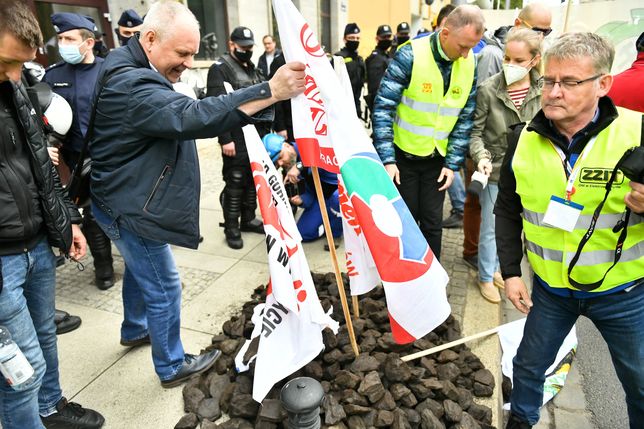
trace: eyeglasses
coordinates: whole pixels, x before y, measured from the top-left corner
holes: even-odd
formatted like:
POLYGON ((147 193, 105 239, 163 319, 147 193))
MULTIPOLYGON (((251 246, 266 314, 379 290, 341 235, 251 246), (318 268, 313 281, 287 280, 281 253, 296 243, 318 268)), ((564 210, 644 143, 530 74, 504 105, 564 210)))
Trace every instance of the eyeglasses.
POLYGON ((542 33, 544 37, 548 36, 552 31, 552 28, 544 28, 536 27, 532 26, 524 20, 520 20, 525 26, 534 31, 542 33))
POLYGON ((543 77, 539 79, 539 85, 543 90, 550 91, 554 88, 555 84, 559 84, 560 88, 566 90, 573 90, 582 84, 591 81, 593 81, 603 76, 603 74, 599 74, 582 80, 564 79, 560 81, 557 81, 553 79, 543 77))

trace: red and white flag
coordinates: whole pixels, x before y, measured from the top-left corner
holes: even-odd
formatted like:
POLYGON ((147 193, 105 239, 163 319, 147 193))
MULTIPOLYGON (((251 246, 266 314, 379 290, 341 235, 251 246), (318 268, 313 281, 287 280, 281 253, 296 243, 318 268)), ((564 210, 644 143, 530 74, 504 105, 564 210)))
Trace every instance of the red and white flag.
MULTIPOLYGON (((254 126, 248 124, 243 130, 265 230, 270 277, 265 304, 257 305, 253 319, 255 326, 250 340, 258 341, 254 376, 253 399, 260 403, 274 384, 301 368, 318 355, 324 348, 321 331, 327 326, 337 333, 338 324, 323 310, 315 289, 301 243, 301 238, 291 211, 282 180, 266 151, 254 126)), ((248 358, 243 359, 251 342, 247 342, 236 358, 238 371, 247 368, 248 358)))
MULTIPOLYGON (((339 167, 350 202, 383 283, 385 290, 393 337, 399 343, 410 342, 427 334, 446 319, 451 311, 446 295, 447 274, 436 258, 377 155, 370 139, 356 115, 353 99, 340 90, 342 86, 308 24, 290 0, 273 0, 273 7, 278 25, 282 47, 288 61, 300 61, 307 64, 307 87, 305 94, 310 114, 299 117, 304 109, 299 109, 293 103, 294 121, 308 121, 308 128, 324 130, 325 145, 330 144, 335 155, 335 162, 339 167)), ((296 139, 301 135, 294 128, 296 139)), ((320 146, 320 158, 325 157, 320 146)))

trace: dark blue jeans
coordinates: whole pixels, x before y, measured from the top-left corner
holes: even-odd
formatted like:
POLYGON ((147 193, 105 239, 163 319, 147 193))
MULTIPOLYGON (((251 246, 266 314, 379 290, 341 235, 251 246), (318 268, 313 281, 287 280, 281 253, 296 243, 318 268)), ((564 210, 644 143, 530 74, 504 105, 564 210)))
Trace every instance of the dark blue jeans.
POLYGON ((542 400, 545 371, 554 361, 556 354, 564 339, 580 315, 584 315, 593 322, 607 343, 617 375, 625 391, 628 412, 631 428, 641 428, 644 417, 644 284, 630 290, 588 299, 580 299, 560 297, 549 292, 535 280, 532 295, 533 305, 527 317, 523 337, 513 362, 513 388, 511 398, 511 409, 513 414, 533 425, 538 422, 542 400))
POLYGON ((120 223, 92 203, 92 210, 98 224, 117 247, 125 262, 125 269, 122 293, 124 312, 124 318, 121 329, 121 337, 125 340, 132 340, 142 338, 149 334, 152 348, 152 358, 156 373, 162 381, 172 378, 178 371, 184 362, 184 351, 180 336, 181 284, 177 268, 169 245, 142 237, 123 227, 120 223))
POLYGON ((55 257, 47 241, 43 239, 33 249, 28 252, 0 257, 3 285, 0 295, 0 324, 7 328, 35 371, 35 377, 30 381, 23 383, 16 389, 10 387, 4 379, 0 383, 0 420, 4 429, 30 429, 43 427, 38 413, 46 415, 56 411, 55 407, 62 396, 59 379, 56 332, 54 320, 55 304, 55 257))

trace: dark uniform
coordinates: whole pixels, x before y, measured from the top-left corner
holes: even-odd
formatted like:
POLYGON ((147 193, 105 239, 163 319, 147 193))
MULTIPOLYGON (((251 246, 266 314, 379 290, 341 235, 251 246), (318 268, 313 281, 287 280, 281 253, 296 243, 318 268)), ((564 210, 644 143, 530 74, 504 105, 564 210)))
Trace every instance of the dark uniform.
POLYGON ((410 40, 410 25, 406 22, 402 22, 398 24, 396 33, 393 44, 390 49, 390 56, 393 58, 394 55, 399 46, 410 40))
MULTIPOLYGON (((235 156, 231 157, 223 155, 223 165, 222 172, 225 183, 221 198, 224 217, 224 227, 227 241, 230 247, 239 248, 243 247, 240 231, 250 231, 264 234, 263 224, 255 218, 255 212, 257 205, 255 188, 242 129, 237 128, 218 136, 218 141, 222 145, 234 142, 235 146, 235 156)), ((217 96, 226 93, 224 82, 230 83, 234 90, 248 87, 263 81, 262 75, 249 59, 245 65, 229 53, 225 53, 210 67, 207 80, 207 96, 217 96)), ((253 41, 252 31, 244 27, 237 27, 231 35, 231 40, 241 46, 251 46, 245 44, 253 41)), ((261 137, 270 131, 270 122, 256 125, 261 137)))
MULTIPOLYGON (((378 40, 378 44, 366 61, 367 85, 368 93, 365 98, 369 111, 373 113, 373 105, 377 91, 391 58, 388 51, 391 45, 391 39, 378 40)), ((387 25, 382 25, 378 27, 377 36, 381 37, 392 36, 391 28, 387 25)))
MULTIPOLYGON (((359 117, 361 117, 362 113, 360 104, 361 92, 365 82, 366 69, 363 58, 359 55, 357 49, 360 42, 353 42, 347 41, 344 48, 334 54, 344 58, 349 78, 352 86, 356 111, 359 117)), ((345 28, 344 36, 361 33, 359 27, 354 23, 349 23, 345 28)))
MULTIPOLYGON (((94 62, 87 64, 80 63, 72 64, 61 62, 50 66, 46 71, 43 80, 52 87, 53 91, 64 98, 71 107, 73 114, 72 124, 59 149, 62 159, 72 171, 78 160, 82 149, 90 118, 92 100, 97 79, 103 59, 95 57, 94 62)), ((98 226, 88 206, 83 211, 83 232, 86 238, 94 260, 95 273, 97 286, 102 289, 107 289, 114 285, 114 274, 110 240, 98 226)), ((96 29, 93 22, 81 15, 69 13, 57 13, 52 16, 52 22, 58 34, 75 29, 86 29, 92 31, 96 29)))
POLYGON ((131 37, 127 37, 121 33, 121 28, 133 29, 139 27, 143 24, 143 20, 135 10, 131 9, 126 9, 121 15, 117 23, 118 27, 114 29, 116 35, 119 42, 121 46, 125 46, 131 37))

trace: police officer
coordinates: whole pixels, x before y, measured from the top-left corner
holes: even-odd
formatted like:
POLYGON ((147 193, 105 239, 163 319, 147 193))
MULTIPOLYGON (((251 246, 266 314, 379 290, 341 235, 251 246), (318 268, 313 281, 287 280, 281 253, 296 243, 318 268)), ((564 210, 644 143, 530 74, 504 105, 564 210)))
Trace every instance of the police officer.
POLYGON ((364 85, 366 70, 364 60, 358 53, 358 48, 360 40, 360 29, 356 23, 350 23, 345 26, 344 35, 344 39, 345 47, 335 54, 344 58, 353 91, 357 115, 361 118, 361 111, 360 102, 361 92, 364 85))
POLYGON ((391 59, 388 52, 389 48, 391 47, 393 34, 390 26, 385 24, 378 27, 376 37, 377 45, 370 55, 366 60, 367 82, 368 95, 365 98, 369 111, 373 113, 373 103, 378 89, 383 76, 391 59))
POLYGON ((410 40, 410 24, 406 22, 402 22, 398 24, 395 37, 390 51, 390 55, 392 58, 399 46, 410 40))
POLYGON ((143 20, 135 10, 131 9, 126 9, 122 14, 118 22, 118 28, 114 30, 121 46, 125 46, 129 40, 135 33, 139 32, 140 28, 143 23, 143 20))
MULTIPOLYGON (((218 140, 222 148, 223 160, 222 174, 225 182, 225 186, 220 198, 224 215, 224 232, 228 246, 234 249, 239 249, 243 247, 241 231, 264 233, 262 222, 255 218, 255 210, 257 206, 255 189, 244 139, 242 129, 237 128, 218 136, 218 140)), ((250 60, 253 54, 254 38, 252 31, 246 27, 241 26, 234 29, 230 36, 229 43, 229 52, 223 54, 209 69, 207 81, 207 96, 217 96, 226 93, 223 82, 229 82, 235 90, 248 87, 263 81, 262 75, 250 60)), ((270 122, 256 125, 261 136, 269 132, 270 122)), ((269 122, 273 118, 267 118, 269 122)))
MULTIPOLYGON (((64 138, 60 152, 62 159, 72 171, 78 161, 84 142, 90 117, 92 99, 97 78, 103 59, 95 57, 93 50, 95 42, 94 33, 97 29, 92 19, 78 14, 63 12, 51 15, 52 23, 57 34, 59 52, 64 61, 49 67, 46 71, 43 81, 50 85, 55 93, 63 97, 72 108, 73 115, 71 127, 64 138)), ((114 285, 114 276, 111 244, 108 238, 96 223, 89 209, 85 208, 83 219, 83 231, 87 239, 94 260, 95 280, 98 289, 106 290, 114 285)))

